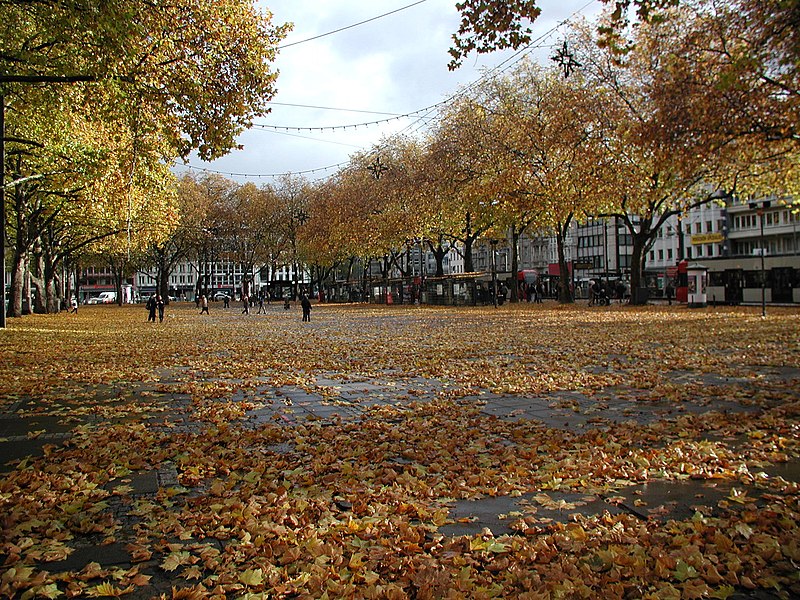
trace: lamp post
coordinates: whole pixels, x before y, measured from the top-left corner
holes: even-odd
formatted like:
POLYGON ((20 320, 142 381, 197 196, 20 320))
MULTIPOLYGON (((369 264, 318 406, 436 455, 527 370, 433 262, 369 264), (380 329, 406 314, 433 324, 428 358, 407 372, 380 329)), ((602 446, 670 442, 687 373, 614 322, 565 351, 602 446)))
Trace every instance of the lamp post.
POLYGON ((7 325, 6 318, 7 307, 6 302, 6 283, 5 285, 6 274, 5 259, 6 261, 5 242, 6 225, 5 214, 5 99, 3 94, 0 90, 0 238, 0 263, 2 266, 2 287, 3 297, 2 310, 0 314, 0 328, 6 328, 7 325))
POLYGON ((497 300, 498 295, 497 284, 496 253, 496 248, 499 241, 500 240, 492 239, 490 240, 491 252, 491 256, 492 286, 492 290, 493 304, 496 309, 498 305, 497 300))
POLYGON ((764 213, 771 205, 771 201, 767 200, 759 202, 749 202, 749 209, 756 210, 760 223, 760 242, 761 246, 760 250, 761 276, 761 292, 762 318, 766 318, 766 288, 765 265, 765 260, 764 213))
POLYGON ((418 251, 419 267, 419 288, 416 300, 417 304, 423 304, 422 295, 424 291, 425 279, 425 272, 426 268, 424 256, 424 248, 425 238, 417 237, 411 240, 415 245, 418 251))

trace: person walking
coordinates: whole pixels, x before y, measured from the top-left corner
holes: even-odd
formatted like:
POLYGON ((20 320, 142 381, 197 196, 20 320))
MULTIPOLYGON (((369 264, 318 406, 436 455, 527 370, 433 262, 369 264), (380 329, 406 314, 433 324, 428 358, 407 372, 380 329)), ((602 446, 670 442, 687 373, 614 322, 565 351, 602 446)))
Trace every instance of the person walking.
POLYGON ((302 313, 302 322, 310 322, 310 317, 312 306, 308 295, 303 294, 301 301, 302 313))
POLYGON ((146 304, 146 307, 148 311, 148 322, 155 322, 156 316, 157 303, 155 294, 151 295, 146 304))
POLYGON ((78 310, 78 304, 76 296, 72 296, 71 299, 71 308, 70 313, 73 314, 77 314, 78 310))
POLYGON ((264 298, 262 293, 258 297, 258 303, 259 309, 257 314, 266 314, 266 311, 264 303, 264 298))
MULTIPOLYGON (((159 294, 157 297, 157 306, 158 310, 159 322, 163 322, 164 317, 165 305, 165 301, 159 294)), ((155 317, 153 320, 155 321, 155 317)))
POLYGON ((243 309, 241 314, 249 314, 249 298, 246 294, 242 297, 243 305, 243 309))
POLYGON ((205 295, 201 295, 199 300, 201 301, 199 302, 200 308, 200 314, 209 314, 209 308, 208 299, 205 295))
POLYGON ((668 305, 672 306, 672 301, 674 294, 674 289, 671 281, 667 284, 666 289, 666 296, 668 301, 668 305))

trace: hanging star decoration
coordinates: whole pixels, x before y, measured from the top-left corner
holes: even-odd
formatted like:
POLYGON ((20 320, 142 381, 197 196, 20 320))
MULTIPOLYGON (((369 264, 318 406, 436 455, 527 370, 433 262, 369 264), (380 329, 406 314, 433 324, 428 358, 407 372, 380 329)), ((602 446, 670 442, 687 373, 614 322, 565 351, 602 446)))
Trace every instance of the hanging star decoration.
POLYGON ((551 59, 555 62, 559 64, 563 71, 565 79, 569 77, 575 68, 583 66, 576 59, 568 47, 567 41, 564 41, 562 46, 551 59))
POLYGON ((377 157, 373 163, 366 168, 372 173, 376 180, 380 178, 383 173, 388 170, 388 166, 380 162, 380 157, 377 157))
POLYGON ((304 225, 309 219, 309 217, 305 210, 301 209, 296 209, 292 211, 292 217, 300 223, 300 225, 304 225))

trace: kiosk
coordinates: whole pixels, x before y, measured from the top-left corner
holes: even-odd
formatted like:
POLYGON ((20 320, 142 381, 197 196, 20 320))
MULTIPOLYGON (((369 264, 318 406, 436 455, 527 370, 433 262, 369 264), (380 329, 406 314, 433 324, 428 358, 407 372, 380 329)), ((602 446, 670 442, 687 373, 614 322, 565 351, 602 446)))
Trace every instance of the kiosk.
POLYGON ((707 275, 708 269, 705 265, 693 264, 687 267, 687 302, 689 308, 703 308, 707 306, 707 275))

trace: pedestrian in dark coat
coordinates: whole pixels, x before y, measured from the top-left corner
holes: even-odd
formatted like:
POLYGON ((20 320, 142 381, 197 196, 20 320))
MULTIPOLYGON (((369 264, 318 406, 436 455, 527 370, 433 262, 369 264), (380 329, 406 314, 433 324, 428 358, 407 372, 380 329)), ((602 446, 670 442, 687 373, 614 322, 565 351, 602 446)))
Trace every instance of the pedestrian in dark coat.
MULTIPOLYGON (((165 305, 165 301, 159 294, 157 297, 157 306, 159 318, 159 322, 163 322, 164 317, 165 305)), ((153 320, 155 321, 155 317, 153 320)))
POLYGON ((148 300, 146 307, 148 310, 148 322, 155 322, 156 318, 157 301, 154 293, 148 300))
POLYGON ((311 310, 312 306, 309 297, 304 293, 301 300, 302 314, 302 320, 305 322, 310 322, 310 318, 311 310))

